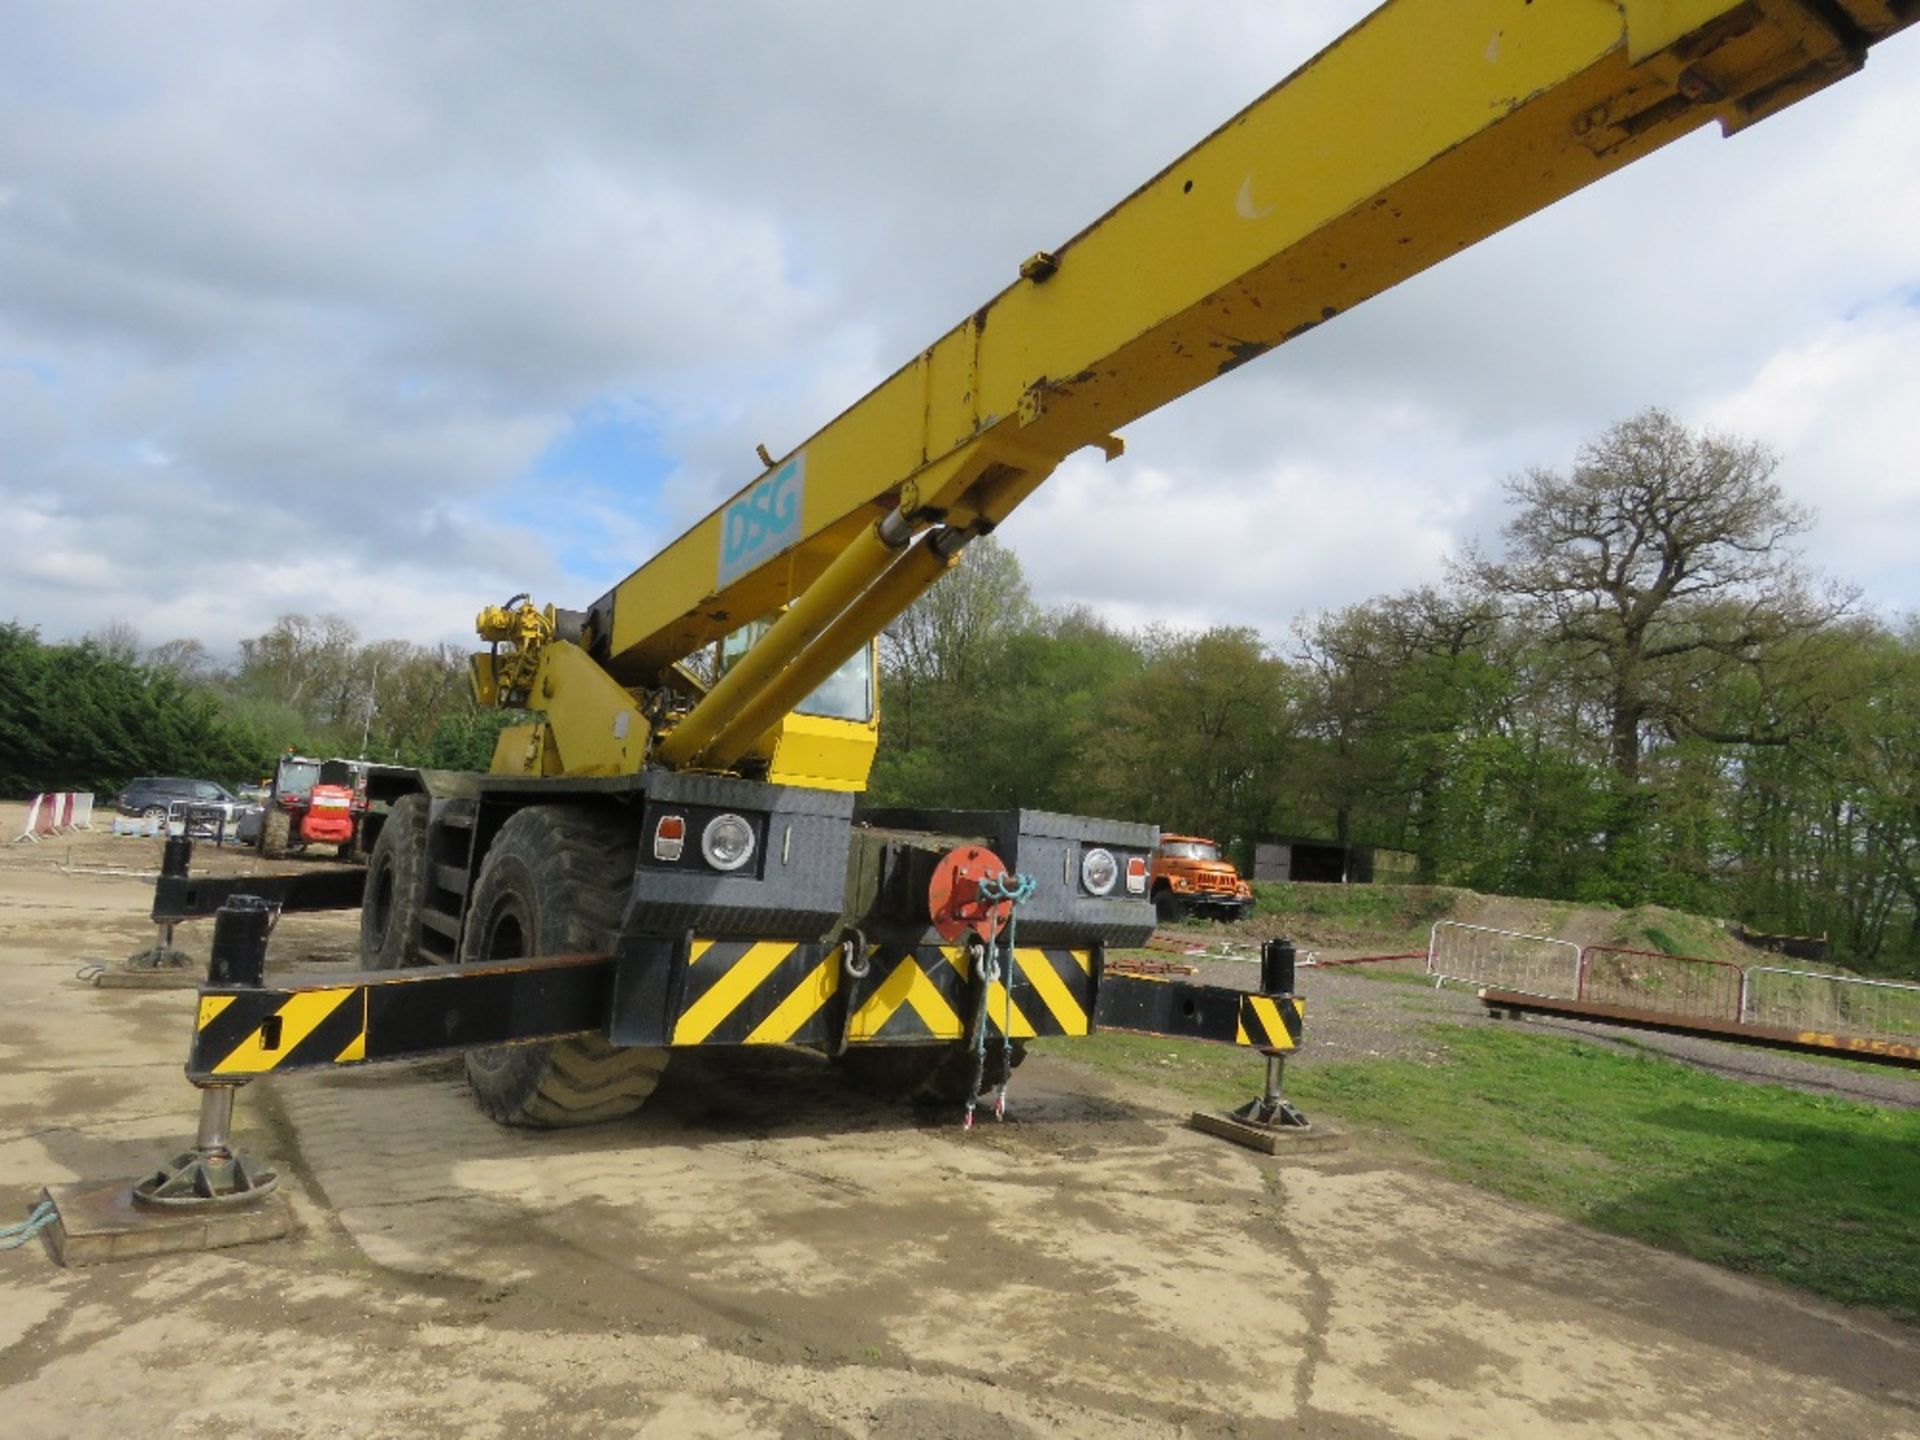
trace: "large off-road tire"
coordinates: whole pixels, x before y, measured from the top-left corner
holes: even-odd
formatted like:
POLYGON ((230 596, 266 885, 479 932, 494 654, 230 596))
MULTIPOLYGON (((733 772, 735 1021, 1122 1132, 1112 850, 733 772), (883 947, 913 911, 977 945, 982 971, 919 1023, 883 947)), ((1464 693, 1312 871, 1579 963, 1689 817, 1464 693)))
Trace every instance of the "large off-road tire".
MULTIPOLYGON (((850 1049, 840 1060, 840 1075, 855 1088, 878 1099, 920 1105, 963 1105, 971 1096, 979 1063, 970 1045, 962 1041, 935 1045, 901 1046, 862 1045, 850 1049)), ((983 1085, 990 1090, 999 1082, 1003 1062, 998 1037, 988 1037, 983 1085)), ((1012 1051, 1012 1066, 1017 1068, 1026 1056, 1025 1043, 1015 1040, 1012 1051)))
MULTIPOLYGON (((521 811, 504 824, 488 852, 473 893, 461 947, 462 962, 609 950, 615 941, 632 882, 637 837, 629 824, 619 817, 579 806, 538 806, 521 811)), ((490 1117, 503 1124, 556 1128, 594 1123, 628 1114, 644 1103, 662 1077, 669 1052, 663 1049, 614 1047, 599 1036, 468 1051, 466 1074, 477 1103, 490 1117)))
POLYGON ((260 836, 260 847, 263 858, 279 859, 288 855, 291 845, 291 817, 288 812, 276 806, 271 806, 263 812, 260 836))
POLYGON ((419 956, 418 937, 423 900, 429 800, 425 794, 410 794, 395 802, 376 840, 368 865, 361 912, 361 961, 364 969, 391 970, 424 963, 419 956))
POLYGON ((1165 922, 1173 922, 1186 918, 1188 913, 1186 903, 1175 894, 1170 887, 1165 887, 1154 893, 1153 900, 1157 920, 1165 922))

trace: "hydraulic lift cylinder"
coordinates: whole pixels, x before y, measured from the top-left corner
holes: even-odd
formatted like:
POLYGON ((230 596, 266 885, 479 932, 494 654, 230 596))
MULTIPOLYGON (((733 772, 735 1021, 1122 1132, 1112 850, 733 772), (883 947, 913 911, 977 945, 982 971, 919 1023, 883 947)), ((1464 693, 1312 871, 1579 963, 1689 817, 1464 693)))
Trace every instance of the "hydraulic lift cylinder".
POLYGON ((188 877, 193 847, 192 839, 187 835, 174 836, 169 834, 164 843, 161 865, 161 876, 173 879, 184 879, 188 877))
POLYGON ((1291 939, 1279 938, 1266 941, 1262 946, 1260 991, 1264 994, 1292 996, 1295 992, 1296 974, 1296 949, 1291 939))
POLYGON ((261 897, 238 895, 230 898, 216 914, 209 965, 209 983, 218 986, 260 987, 263 982, 266 945, 274 914, 272 907, 261 897))

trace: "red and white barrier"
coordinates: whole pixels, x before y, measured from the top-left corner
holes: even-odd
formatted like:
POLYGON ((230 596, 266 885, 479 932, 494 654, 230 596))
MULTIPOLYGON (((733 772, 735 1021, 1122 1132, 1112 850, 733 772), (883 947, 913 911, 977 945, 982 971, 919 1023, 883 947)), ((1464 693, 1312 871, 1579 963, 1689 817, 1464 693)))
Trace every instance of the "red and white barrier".
POLYGON ((14 843, 28 842, 37 843, 44 837, 75 829, 90 829, 94 797, 90 792, 44 792, 33 796, 21 835, 15 837, 14 843))

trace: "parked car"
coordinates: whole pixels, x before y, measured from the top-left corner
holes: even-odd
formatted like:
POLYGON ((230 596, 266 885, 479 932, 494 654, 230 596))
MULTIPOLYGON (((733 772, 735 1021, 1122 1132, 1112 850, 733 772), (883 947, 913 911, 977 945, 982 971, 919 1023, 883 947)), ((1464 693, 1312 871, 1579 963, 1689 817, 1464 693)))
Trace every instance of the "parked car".
POLYGON ((154 819, 165 819, 174 804, 188 804, 220 807, 231 824, 249 807, 216 782, 180 777, 138 777, 115 800, 116 807, 120 813, 154 819))

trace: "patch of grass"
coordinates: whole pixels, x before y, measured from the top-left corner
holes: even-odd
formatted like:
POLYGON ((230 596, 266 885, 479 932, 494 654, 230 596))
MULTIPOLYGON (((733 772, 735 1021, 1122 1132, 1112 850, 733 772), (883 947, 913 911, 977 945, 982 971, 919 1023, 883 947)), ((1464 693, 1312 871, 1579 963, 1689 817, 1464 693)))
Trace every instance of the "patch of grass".
POLYGON ((1457 914, 1465 892, 1443 886, 1354 885, 1255 881, 1254 887, 1257 903, 1255 914, 1266 933, 1290 933, 1301 944, 1379 945, 1384 949, 1410 949, 1415 939, 1423 949, 1426 933, 1434 921, 1457 914))
POLYGON ((1678 955, 1682 953, 1678 941, 1674 940, 1663 928, 1649 924, 1645 929, 1645 936, 1653 947, 1668 955, 1678 955))
POLYGON ((1619 912, 1608 942, 1625 948, 1651 950, 1668 955, 1709 959, 1740 959, 1737 945, 1720 926, 1710 919, 1658 906, 1649 905, 1619 912))
MULTIPOLYGON (((1920 1322, 1920 1228, 1911 1223, 1913 1197, 1920 1192, 1920 1114, 1723 1079, 1655 1056, 1605 1050, 1570 1039, 1499 1028, 1433 1027, 1444 1062, 1383 1061, 1298 1065, 1288 1075, 1289 1094, 1311 1115, 1322 1110, 1362 1129, 1394 1135, 1435 1159, 1451 1176, 1592 1226, 1740 1271, 1780 1280, 1839 1301, 1872 1305, 1920 1322)), ((1258 1058, 1221 1047, 1104 1034, 1060 1049, 1059 1056, 1129 1081, 1169 1087, 1210 1106, 1242 1103, 1259 1086, 1258 1058)))

